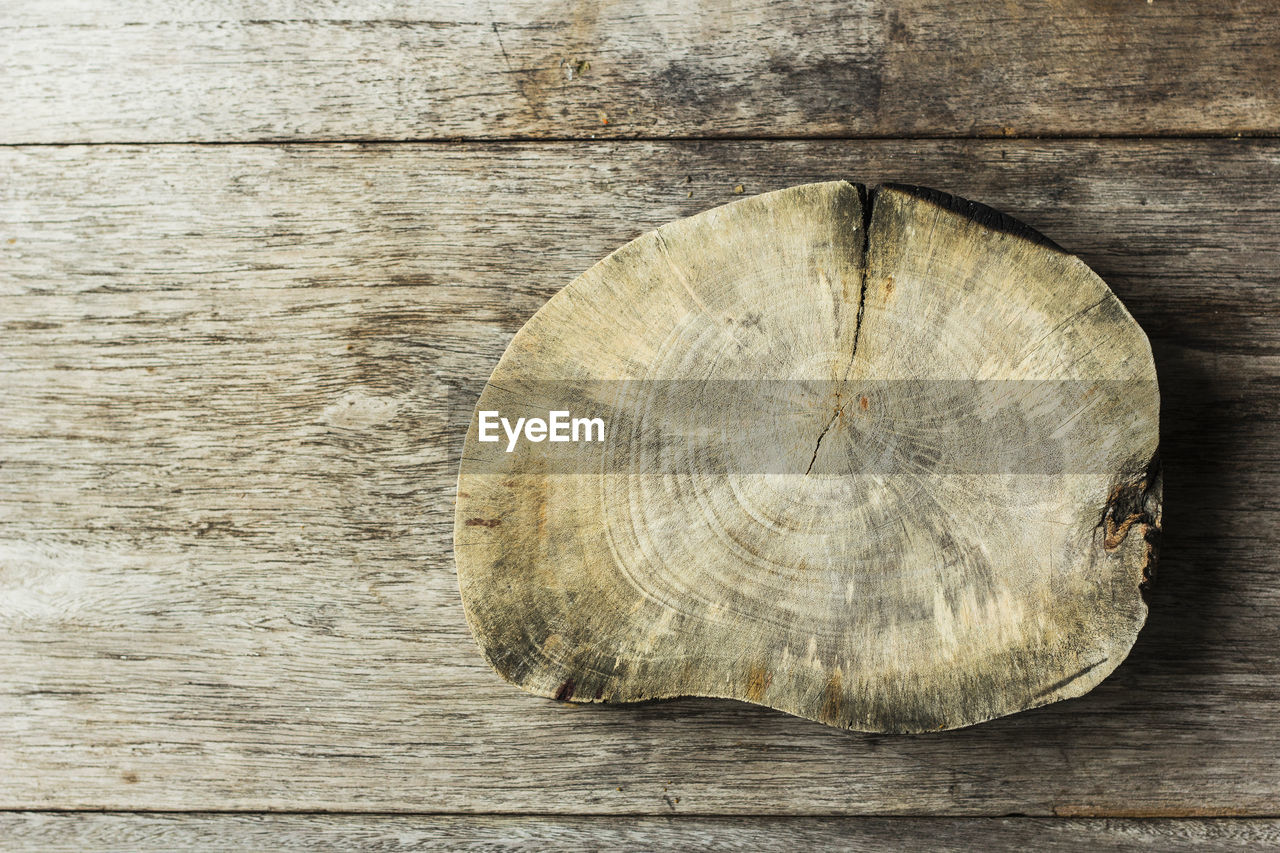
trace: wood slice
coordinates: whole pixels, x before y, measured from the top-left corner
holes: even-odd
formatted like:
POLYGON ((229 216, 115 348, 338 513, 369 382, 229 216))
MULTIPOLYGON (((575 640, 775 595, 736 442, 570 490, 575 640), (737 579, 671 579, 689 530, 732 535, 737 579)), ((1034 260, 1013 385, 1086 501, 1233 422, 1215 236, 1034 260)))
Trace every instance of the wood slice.
POLYGON ((488 662, 502 676, 536 695, 577 702, 627 702, 691 695, 739 699, 850 730, 916 732, 960 727, 1085 693, 1121 664, 1143 624, 1161 512, 1156 375, 1148 339, 1102 280, 1077 259, 1021 224, 988 208, 918 187, 885 186, 870 190, 841 181, 800 186, 747 199, 662 227, 623 246, 555 295, 515 336, 480 395, 476 412, 497 412, 511 423, 556 411, 601 418, 602 441, 480 441, 479 415, 470 423, 461 464, 454 535, 459 581, 469 625, 488 662))

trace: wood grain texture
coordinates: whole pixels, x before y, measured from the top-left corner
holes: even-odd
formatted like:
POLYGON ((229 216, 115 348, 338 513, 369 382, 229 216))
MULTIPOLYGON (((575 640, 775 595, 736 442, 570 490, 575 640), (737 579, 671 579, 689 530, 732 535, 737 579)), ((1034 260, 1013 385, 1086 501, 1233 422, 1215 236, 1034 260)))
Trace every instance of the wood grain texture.
POLYGON ((664 225, 620 247, 553 296, 516 334, 486 384, 475 410, 515 420, 561 411, 565 420, 599 421, 599 442, 559 443, 482 438, 478 416, 469 424, 458 479, 453 548, 467 621, 489 664, 507 680, 547 699, 611 703, 700 695, 749 701, 844 729, 920 733, 959 728, 1086 693, 1122 663, 1147 616, 1144 594, 1160 529, 1159 398, 1151 349, 1145 335, 1102 280, 1076 257, 958 211, 968 203, 930 191, 829 181, 768 192, 664 225))
POLYGON ((624 4, 562 0, 312 3, 276 0, 249 3, 61 0, 27 4, 12 0, 0 6, 0 67, 4 68, 4 98, 0 100, 0 143, 656 136, 819 136, 1274 133, 1280 130, 1280 20, 1273 0, 1058 3, 915 0, 905 3, 758 0, 732 5, 663 0, 624 4))
POLYGON ((1246 140, 1206 142, 835 142, 443 146, 81 147, 0 150, 7 181, 0 191, 0 584, 0 805, 10 808, 201 808, 584 812, 1056 814, 1275 814, 1280 807, 1280 596, 1277 592, 1280 366, 1280 144, 1246 140), (519 324, 576 273, 629 237, 733 195, 846 175, 930 185, 984 200, 1034 225, 1098 270, 1150 335, 1162 384, 1167 536, 1147 626, 1127 662, 1089 696, 964 731, 920 739, 849 735, 758 708, 701 699, 616 708, 574 707, 526 695, 495 678, 475 650, 464 625, 448 548, 458 445, 446 430, 451 387, 485 377, 519 324))
POLYGON ((1083 849, 1106 851, 1223 851, 1280 849, 1280 821, 1233 819, 1202 820, 855 818, 759 818, 628 816, 594 817, 552 817, 239 814, 60 814, 19 812, 0 814, 0 828, 8 850, 79 853, 84 850, 129 853, 193 849, 306 851, 355 849, 377 851, 464 850, 491 851, 519 850, 590 851, 657 849, 713 851, 791 851, 801 847, 875 852, 892 849, 1023 851, 1027 849, 1069 853, 1083 849))

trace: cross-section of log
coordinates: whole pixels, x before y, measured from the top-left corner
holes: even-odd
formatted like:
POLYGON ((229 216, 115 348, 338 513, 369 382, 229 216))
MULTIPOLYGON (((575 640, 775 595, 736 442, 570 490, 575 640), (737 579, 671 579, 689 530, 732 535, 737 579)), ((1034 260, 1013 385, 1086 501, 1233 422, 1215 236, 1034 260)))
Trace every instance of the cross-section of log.
POLYGON ((963 726, 1086 693, 1126 657, 1147 615, 1143 592, 1153 570, 1161 514, 1156 376, 1148 339, 1102 280, 1079 261, 1028 228, 987 208, 921 188, 830 183, 800 186, 740 201, 660 228, 618 249, 554 296, 516 335, 485 385, 467 433, 458 483, 454 549, 467 620, 486 659, 501 676, 538 695, 577 702, 624 702, 689 695, 742 699, 842 728, 915 733, 963 726))

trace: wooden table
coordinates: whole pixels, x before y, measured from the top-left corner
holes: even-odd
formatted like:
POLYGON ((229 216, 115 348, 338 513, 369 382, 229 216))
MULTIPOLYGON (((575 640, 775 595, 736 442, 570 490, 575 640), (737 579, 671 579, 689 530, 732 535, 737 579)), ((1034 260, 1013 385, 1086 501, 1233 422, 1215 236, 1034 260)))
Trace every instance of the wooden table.
POLYGON ((17 1, 0 4, 0 306, 0 846, 125 849, 458 846, 796 848, 807 845, 1018 848, 1280 846, 1280 39, 1276 2, 807 2, 582 2, 296 3, 17 1), (1162 386, 1167 533, 1149 622, 1127 663, 1089 696, 958 732, 916 737, 848 734, 746 704, 699 700, 584 708, 532 697, 500 681, 481 660, 464 624, 450 551, 458 389, 486 376, 514 331, 558 288, 616 246, 656 225, 751 193, 839 177, 925 184, 985 202, 1027 221, 1098 270, 1151 336, 1162 386))

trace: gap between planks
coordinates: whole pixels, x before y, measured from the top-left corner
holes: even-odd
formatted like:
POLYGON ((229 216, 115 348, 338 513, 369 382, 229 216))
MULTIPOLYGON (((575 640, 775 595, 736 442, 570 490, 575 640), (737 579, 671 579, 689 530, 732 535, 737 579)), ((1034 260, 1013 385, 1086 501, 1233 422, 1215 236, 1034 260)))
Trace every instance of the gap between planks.
POLYGON ((1133 821, 1145 823, 1208 822, 1253 822, 1280 821, 1280 812, 1233 814, 1223 812, 1203 813, 1188 811, 1184 814, 1139 811, 1121 814, 1037 814, 1010 812, 1002 814, 880 813, 855 814, 827 811, 803 812, 665 812, 639 810, 600 812, 408 810, 225 808, 98 808, 43 806, 37 808, 0 806, 0 815, 66 815, 219 817, 224 816, 410 818, 474 819, 539 819, 559 821, 607 821, 615 819, 657 819, 691 823, 726 820, 741 821, 798 822, 819 819, 857 823, 939 821, 973 823, 1011 821, 1033 823, 1082 821, 1087 822, 1133 821))
POLYGON ((637 135, 535 136, 420 138, 416 137, 312 138, 267 137, 236 140, 75 140, 52 142, 0 142, 0 148, 29 149, 79 147, 205 147, 363 145, 484 146, 518 144, 673 143, 774 143, 869 142, 900 141, 905 143, 924 142, 993 142, 1125 141, 1129 142, 1198 141, 1280 139, 1280 132, 1224 130, 1217 132, 1135 134, 1131 133, 1049 134, 977 134, 963 135, 929 134, 894 135, 872 134, 832 135, 637 135))

